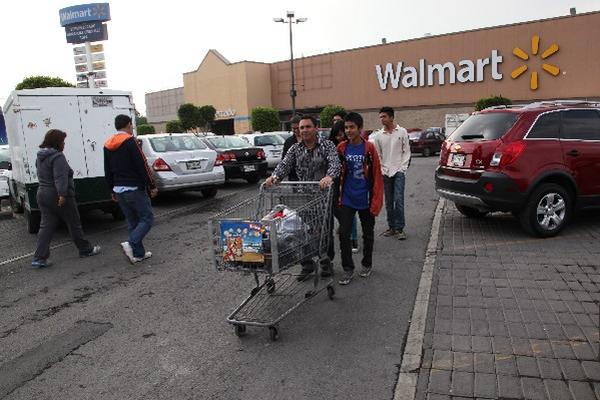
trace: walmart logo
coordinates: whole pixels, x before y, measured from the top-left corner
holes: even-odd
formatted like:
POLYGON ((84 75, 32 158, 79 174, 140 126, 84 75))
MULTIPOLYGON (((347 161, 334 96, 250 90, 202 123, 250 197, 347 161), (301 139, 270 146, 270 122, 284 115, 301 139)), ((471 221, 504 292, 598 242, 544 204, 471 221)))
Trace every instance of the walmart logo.
MULTIPOLYGON (((542 69, 547 73, 553 76, 557 76, 560 72, 560 68, 550 63, 544 62, 542 65, 542 69)), ((559 47, 556 43, 552 43, 540 56, 542 60, 546 60, 558 51, 559 47)), ((531 39, 531 52, 533 56, 538 55, 539 50, 540 38, 538 35, 534 35, 531 39)), ((538 75, 538 71, 532 71, 530 75, 530 90, 537 90, 539 86, 538 75)), ((527 64, 523 64, 511 72, 511 76, 513 79, 517 79, 528 70, 527 64)), ((525 51, 518 47, 513 48, 513 54, 520 59, 524 61, 529 60, 529 56, 525 51)))

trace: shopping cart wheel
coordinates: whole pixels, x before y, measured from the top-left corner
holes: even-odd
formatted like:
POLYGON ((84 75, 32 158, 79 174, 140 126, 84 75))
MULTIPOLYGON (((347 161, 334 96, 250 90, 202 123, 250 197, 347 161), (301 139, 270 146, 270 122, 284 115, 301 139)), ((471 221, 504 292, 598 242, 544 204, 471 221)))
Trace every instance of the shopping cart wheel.
POLYGON ((272 294, 275 290, 275 281, 271 279, 269 280, 268 280, 266 285, 267 287, 267 293, 272 294))
POLYGON ((246 331, 246 326, 244 325, 235 325, 235 332, 236 336, 241 337, 245 335, 246 331))
POLYGON ((330 300, 333 300, 335 295, 335 291, 333 287, 334 286, 327 286, 327 294, 330 300))
POLYGON ((270 326, 269 329, 270 340, 274 341, 278 340, 279 336, 279 334, 277 328, 273 326, 270 326))

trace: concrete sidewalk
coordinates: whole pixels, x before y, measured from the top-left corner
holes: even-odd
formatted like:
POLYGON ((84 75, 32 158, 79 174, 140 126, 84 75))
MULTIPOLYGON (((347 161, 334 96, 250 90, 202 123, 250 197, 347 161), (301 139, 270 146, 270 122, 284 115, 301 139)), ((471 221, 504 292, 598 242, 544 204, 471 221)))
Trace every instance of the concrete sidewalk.
POLYGON ((421 365, 417 385, 416 398, 434 400, 471 398, 536 399, 600 399, 599 324, 600 274, 600 213, 581 214, 559 237, 542 240, 525 235, 514 218, 504 214, 495 214, 479 220, 464 218, 451 203, 446 203, 442 216, 437 255, 430 296, 421 365))

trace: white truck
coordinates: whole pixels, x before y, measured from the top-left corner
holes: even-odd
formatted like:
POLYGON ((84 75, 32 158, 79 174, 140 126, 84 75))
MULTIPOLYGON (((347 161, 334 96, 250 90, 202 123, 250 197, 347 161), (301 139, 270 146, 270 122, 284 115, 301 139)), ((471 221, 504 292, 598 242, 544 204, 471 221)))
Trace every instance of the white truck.
POLYGON ((24 212, 29 232, 34 234, 39 230, 40 214, 36 199, 38 181, 36 167, 37 152, 46 132, 51 129, 59 129, 67 133, 64 153, 73 171, 77 202, 81 208, 98 208, 111 213, 116 218, 122 218, 119 208, 111 201, 110 192, 104 178, 103 145, 107 138, 115 132, 114 119, 119 114, 129 115, 135 121, 135 112, 131 92, 99 89, 67 88, 44 88, 42 89, 16 90, 11 93, 3 107, 11 158, 10 201, 13 212, 24 212))

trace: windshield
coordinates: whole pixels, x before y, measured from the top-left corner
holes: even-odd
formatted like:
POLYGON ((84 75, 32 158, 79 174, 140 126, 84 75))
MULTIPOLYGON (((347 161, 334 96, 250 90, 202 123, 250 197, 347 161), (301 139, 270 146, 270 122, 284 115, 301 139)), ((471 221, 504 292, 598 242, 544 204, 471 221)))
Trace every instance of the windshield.
POLYGON ((422 131, 413 131, 408 134, 410 140, 418 140, 420 138, 422 131))
POLYGON ((277 145, 284 145, 284 140, 279 136, 274 134, 272 135, 266 135, 256 136, 254 139, 254 143, 256 146, 277 145))
POLYGON ((518 114, 503 112, 501 113, 497 112, 495 113, 477 114, 470 117, 455 130, 450 137, 450 141, 479 140, 495 140, 502 136, 511 128, 518 118, 518 114))
POLYGON ((201 141, 201 140, 194 136, 179 135, 177 136, 172 136, 158 137, 149 139, 151 145, 154 151, 159 153, 166 152, 172 152, 196 150, 202 150, 207 148, 201 141))
POLYGON ((8 148, 0 148, 0 162, 6 161, 10 161, 10 157, 9 153, 8 148))
POLYGON ((222 136, 218 137, 211 137, 206 139, 215 147, 221 149, 236 149, 245 148, 249 147, 249 143, 243 139, 239 137, 233 136, 222 136))

